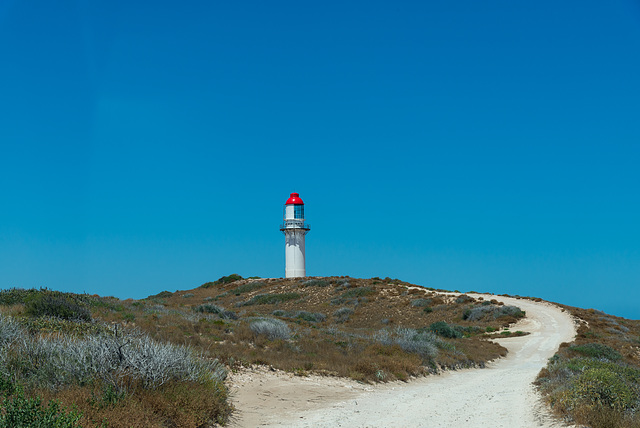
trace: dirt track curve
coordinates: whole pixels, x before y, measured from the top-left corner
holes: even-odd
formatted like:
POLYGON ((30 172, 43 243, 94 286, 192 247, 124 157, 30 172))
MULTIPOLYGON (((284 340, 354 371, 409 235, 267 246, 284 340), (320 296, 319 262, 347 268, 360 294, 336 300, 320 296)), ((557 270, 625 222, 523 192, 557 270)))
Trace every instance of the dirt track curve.
POLYGON ((554 421, 547 412, 532 384, 536 376, 562 342, 571 341, 575 334, 574 323, 569 314, 550 304, 495 296, 484 296, 518 306, 527 312, 527 317, 511 329, 531 332, 526 336, 497 340, 510 351, 508 356, 491 363, 485 369, 468 369, 417 379, 407 383, 395 382, 389 384, 370 386, 348 380, 313 376, 304 378, 262 370, 249 371, 234 375, 231 380, 233 401, 238 411, 231 426, 236 427, 449 427, 507 428, 552 427, 564 426, 554 421))

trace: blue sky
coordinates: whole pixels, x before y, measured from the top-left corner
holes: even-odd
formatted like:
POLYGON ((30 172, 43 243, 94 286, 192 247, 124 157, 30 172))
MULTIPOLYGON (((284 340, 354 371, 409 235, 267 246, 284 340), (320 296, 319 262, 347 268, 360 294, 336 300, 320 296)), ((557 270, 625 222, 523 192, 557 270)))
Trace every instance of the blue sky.
POLYGON ((284 239, 278 228, 289 192, 300 192, 312 230, 307 237, 308 275, 388 276, 431 287, 529 295, 640 319, 640 15, 639 1, 419 1, 232 2, 6 1, 0 3, 0 287, 39 287, 138 298, 164 290, 188 289, 230 273, 276 277, 284 276, 284 239))

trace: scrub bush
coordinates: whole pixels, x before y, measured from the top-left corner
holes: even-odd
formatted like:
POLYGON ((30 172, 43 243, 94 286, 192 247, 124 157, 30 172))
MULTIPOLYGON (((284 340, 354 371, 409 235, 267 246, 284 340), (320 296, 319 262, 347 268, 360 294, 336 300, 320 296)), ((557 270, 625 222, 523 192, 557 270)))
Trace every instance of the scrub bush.
POLYGON ((602 367, 590 369, 581 374, 575 379, 574 384, 570 391, 569 398, 571 400, 590 402, 594 402, 604 406, 620 410, 628 409, 635 403, 637 396, 632 387, 617 370, 602 367))
POLYGON ((338 309, 332 314, 336 318, 336 322, 341 323, 343 323, 347 321, 354 312, 355 311, 351 308, 345 307, 338 309))
POLYGON ((20 303, 24 303, 27 297, 39 291, 35 289, 9 288, 10 289, 0 290, 0 304, 5 305, 11 305, 20 303))
POLYGON ((208 313, 220 315, 224 313, 224 309, 222 307, 212 304, 202 304, 196 307, 193 309, 197 312, 204 313, 208 313))
POLYGON ((299 293, 291 292, 286 293, 274 294, 260 294, 253 297, 249 300, 241 305, 243 306, 258 305, 269 304, 275 304, 292 300, 296 300, 302 297, 299 293))
POLYGON ((155 299, 153 298, 161 299, 168 298, 172 297, 174 293, 169 291, 164 290, 166 291, 161 291, 161 292, 155 295, 151 295, 146 298, 151 299, 155 299))
POLYGON ((635 409, 640 405, 640 369, 628 366, 620 362, 605 361, 594 358, 581 357, 566 359, 555 355, 549 365, 539 377, 537 382, 547 395, 550 402, 559 412, 571 412, 579 408, 595 410, 602 409, 612 409, 618 412, 635 409))
POLYGON ((25 304, 25 312, 29 315, 36 317, 43 316, 52 316, 64 319, 75 319, 87 321, 91 320, 91 315, 87 305, 97 300, 88 296, 71 293, 67 293, 51 290, 45 288, 37 289, 30 289, 13 288, 0 291, 0 304, 6 305, 21 304, 25 304))
POLYGON ((570 346, 569 349, 585 356, 594 358, 599 359, 605 359, 611 361, 615 361, 619 360, 623 357, 620 353, 609 346, 603 344, 595 343, 586 343, 588 344, 576 345, 570 346))
POLYGON ((429 326, 429 330, 434 333, 442 337, 449 338, 459 338, 463 337, 463 333, 457 329, 452 325, 447 324, 445 321, 440 321, 433 323, 429 326))
POLYGON ((220 285, 222 285, 244 279, 240 275, 236 274, 230 274, 232 275, 224 276, 213 282, 209 282, 205 283, 200 286, 202 288, 208 288, 220 285))
POLYGON ((312 279, 311 280, 303 281, 302 284, 306 287, 314 286, 317 287, 326 287, 330 285, 329 281, 324 280, 312 279))
POLYGON ((337 305, 348 304, 357 305, 361 302, 367 302, 367 296, 375 293, 375 288, 368 286, 358 287, 349 289, 337 298, 331 300, 331 305, 337 305))
POLYGON ((15 321, 11 318, 0 315, 0 349, 11 344, 18 339, 24 337, 25 333, 22 327, 15 321))
POLYGON ((485 306, 484 302, 482 305, 466 309, 463 315, 463 320, 474 321, 479 321, 488 318, 498 319, 499 317, 510 316, 517 318, 521 318, 525 316, 525 312, 515 306, 506 305, 500 306, 490 304, 485 306))
POLYGON ((374 340, 384 345, 397 345, 407 352, 415 353, 428 360, 436 357, 438 352, 438 345, 440 342, 433 333, 409 328, 401 328, 399 327, 391 332, 385 329, 377 332, 374 336, 374 340))
POLYGON ((73 409, 69 411, 59 405, 57 401, 51 400, 45 408, 40 397, 30 398, 26 398, 21 388, 18 388, 12 396, 3 396, 0 400, 0 428, 19 428, 23 427, 38 428, 70 428, 79 427, 79 421, 82 415, 73 409))
POLYGON ((91 313, 84 303, 72 297, 72 295, 64 295, 61 293, 54 293, 42 292, 30 296, 26 299, 25 306, 25 312, 29 315, 37 317, 44 316, 48 316, 57 317, 63 319, 74 319, 86 321, 91 321, 91 313))
POLYGON ((270 318, 266 318, 254 321, 250 324, 250 328, 253 333, 257 335, 265 335, 268 339, 273 340, 277 339, 286 340, 290 339, 291 335, 291 330, 285 322, 277 319, 270 318))
POLYGON ((463 294, 459 296, 455 299, 455 300, 456 303, 461 304, 459 303, 464 303, 473 302, 474 300, 473 298, 467 295, 463 294))
POLYGON ((326 318, 325 314, 319 313, 313 313, 306 311, 291 311, 277 310, 272 313, 272 315, 282 317, 288 318, 299 319, 311 322, 323 322, 326 318))
POLYGON ((141 333, 121 333, 116 330, 109 334, 99 333, 78 337, 71 335, 44 336, 27 334, 23 331, 14 334, 10 319, 0 319, 0 331, 12 331, 11 335, 18 338, 11 343, 5 341, 5 345, 0 351, 0 373, 12 373, 20 382, 36 388, 48 388, 53 390, 65 385, 88 384, 97 381, 114 387, 120 390, 128 384, 139 383, 146 388, 156 387, 170 381, 217 382, 225 379, 226 371, 216 360, 208 361, 201 358, 187 347, 164 343, 160 343, 141 333))
POLYGON ((343 293, 341 297, 346 299, 350 298, 367 296, 372 294, 375 293, 375 289, 373 287, 367 286, 363 286, 365 287, 359 287, 351 289, 348 290, 343 293))
POLYGON ((418 298, 420 299, 416 299, 411 302, 411 306, 416 307, 427 307, 431 305, 432 301, 432 299, 418 298))
POLYGON ((245 284, 241 285, 230 291, 231 294, 239 295, 242 294, 256 290, 265 286, 265 283, 260 281, 256 281, 258 282, 249 282, 245 284))

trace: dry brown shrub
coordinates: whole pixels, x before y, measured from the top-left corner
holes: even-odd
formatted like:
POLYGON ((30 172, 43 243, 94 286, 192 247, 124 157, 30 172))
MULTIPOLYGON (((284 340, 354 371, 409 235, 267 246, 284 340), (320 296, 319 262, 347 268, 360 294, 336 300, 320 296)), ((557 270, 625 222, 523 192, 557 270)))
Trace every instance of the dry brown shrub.
POLYGON ((100 427, 106 420, 111 428, 146 427, 156 427, 195 428, 209 426, 213 423, 221 423, 229 416, 231 408, 227 403, 226 389, 193 382, 173 382, 151 390, 134 387, 127 392, 125 396, 114 403, 105 402, 103 398, 105 389, 103 385, 69 387, 57 391, 39 390, 34 392, 45 400, 56 399, 64 406, 75 406, 82 414, 81 425, 85 427, 100 427))

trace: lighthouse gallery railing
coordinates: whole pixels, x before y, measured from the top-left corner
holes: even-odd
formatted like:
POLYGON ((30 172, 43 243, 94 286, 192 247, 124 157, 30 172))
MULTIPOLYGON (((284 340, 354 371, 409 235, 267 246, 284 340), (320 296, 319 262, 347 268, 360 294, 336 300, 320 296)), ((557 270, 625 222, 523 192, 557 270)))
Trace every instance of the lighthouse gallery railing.
POLYGON ((291 229, 299 229, 310 230, 310 224, 297 220, 287 220, 282 224, 280 226, 280 230, 291 229))

